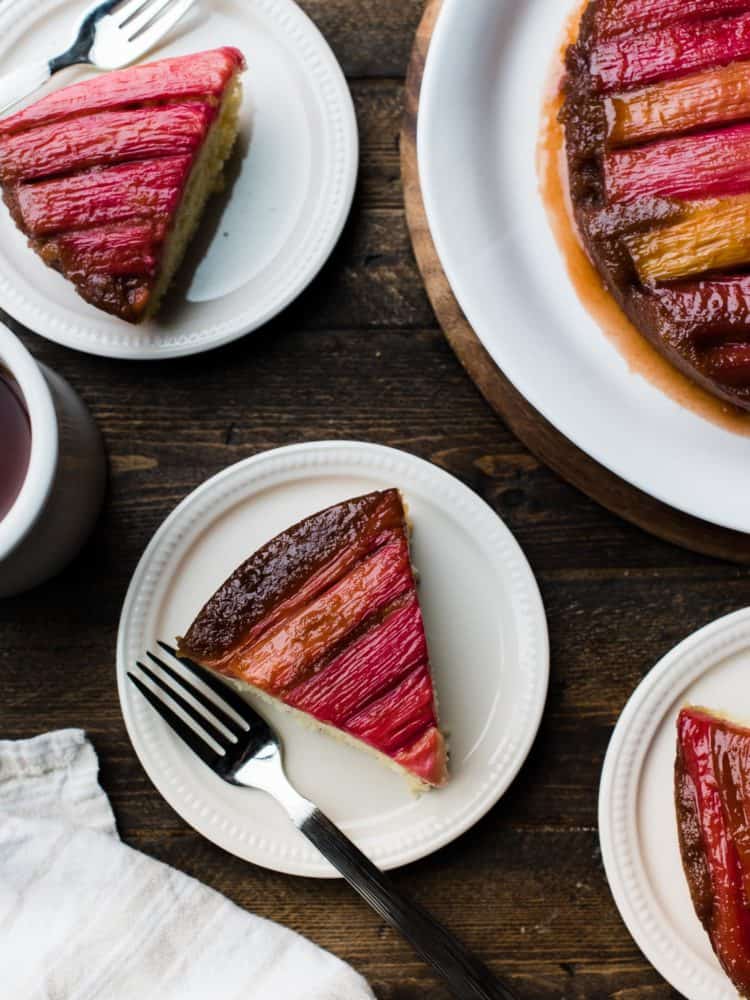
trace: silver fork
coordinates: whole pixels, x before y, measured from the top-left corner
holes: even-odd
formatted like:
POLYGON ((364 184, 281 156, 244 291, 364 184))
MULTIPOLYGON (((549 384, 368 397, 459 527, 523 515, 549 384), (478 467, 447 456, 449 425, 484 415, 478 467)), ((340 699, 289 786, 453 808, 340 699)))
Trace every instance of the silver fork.
POLYGON ((195 0, 101 0, 85 13, 72 43, 66 51, 48 60, 30 64, 0 78, 0 113, 4 112, 36 90, 60 70, 76 64, 88 64, 107 70, 124 67, 148 52, 194 4, 195 0))
POLYGON ((139 673, 150 680, 147 685, 139 674, 128 672, 128 677, 166 722, 209 768, 229 784, 265 791, 281 804, 297 828, 302 832, 379 915, 407 939, 419 955, 441 974, 458 1000, 517 1000, 516 995, 458 940, 421 907, 399 892, 391 881, 317 807, 294 790, 284 771, 280 741, 270 725, 236 692, 215 675, 186 658, 180 658, 172 647, 160 641, 161 655, 146 652, 152 666, 138 660, 139 673), (187 723, 168 702, 179 707, 198 729, 187 723), (203 685, 196 685, 189 674, 194 675, 203 685))

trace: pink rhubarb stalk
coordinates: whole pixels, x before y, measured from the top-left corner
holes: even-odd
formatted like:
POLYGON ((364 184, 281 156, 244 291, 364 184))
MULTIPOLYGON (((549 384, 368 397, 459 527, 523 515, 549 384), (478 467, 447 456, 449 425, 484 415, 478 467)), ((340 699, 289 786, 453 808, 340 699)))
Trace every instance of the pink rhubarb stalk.
POLYGON ((233 73, 244 68, 244 58, 239 50, 227 47, 189 55, 157 61, 101 75, 59 90, 0 122, 0 136, 6 135, 80 115, 103 110, 113 110, 130 106, 141 106, 149 102, 184 101, 188 99, 217 101, 233 73))
POLYGON ((626 35, 598 41, 591 52, 591 73, 599 89, 608 92, 632 88, 661 80, 677 78, 710 67, 724 66, 750 56, 750 13, 740 17, 695 23, 680 23, 634 35, 626 35))
POLYGON ((412 591, 405 603, 395 608, 337 655, 325 666, 286 694, 284 699, 289 705, 312 714, 321 721, 339 726, 360 711, 376 697, 396 683, 419 663, 427 660, 427 649, 422 619, 416 596, 412 591))
POLYGON ((661 141, 642 147, 612 152, 604 157, 605 191, 610 202, 628 203, 644 198, 660 197, 693 200, 741 194, 750 190, 750 125, 739 125, 727 129, 661 141))
POLYGON ((19 186, 16 190, 18 204, 27 232, 36 237, 58 232, 123 221, 128 219, 165 217, 172 213, 178 202, 192 162, 192 156, 176 156, 156 160, 140 161, 99 171, 95 170, 65 178, 19 186))
POLYGON ((653 29, 676 23, 750 11, 750 0, 601 0, 595 18, 595 29, 597 37, 604 38, 619 34, 653 29))
POLYGON ((9 182, 62 175, 99 165, 109 166, 123 162, 194 153, 204 138, 215 113, 209 105, 192 103, 117 112, 104 112, 73 119, 16 134, 0 140, 0 181, 9 182))

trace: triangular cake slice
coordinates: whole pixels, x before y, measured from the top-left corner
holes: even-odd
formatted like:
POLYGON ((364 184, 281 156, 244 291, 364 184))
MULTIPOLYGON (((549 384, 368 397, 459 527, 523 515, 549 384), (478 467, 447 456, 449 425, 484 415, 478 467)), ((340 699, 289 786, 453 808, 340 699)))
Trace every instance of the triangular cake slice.
POLYGON ((422 786, 441 786, 447 778, 445 743, 440 732, 426 639, 410 557, 407 525, 400 493, 394 489, 342 502, 309 517, 275 537, 237 569, 202 609, 179 645, 180 653, 295 710, 328 730, 378 752, 422 786))
POLYGON ((727 974, 741 996, 750 997, 750 730, 701 709, 689 708, 682 711, 678 720, 678 739, 675 775, 675 794, 680 845, 683 864, 696 912, 708 934, 715 952, 727 974))
POLYGON ((136 322, 155 313, 197 227, 206 202, 220 180, 222 169, 235 141, 241 97, 242 54, 234 48, 224 48, 168 59, 97 76, 57 91, 0 122, 0 181, 5 201, 15 221, 40 257, 70 280, 84 300, 127 321, 136 322))

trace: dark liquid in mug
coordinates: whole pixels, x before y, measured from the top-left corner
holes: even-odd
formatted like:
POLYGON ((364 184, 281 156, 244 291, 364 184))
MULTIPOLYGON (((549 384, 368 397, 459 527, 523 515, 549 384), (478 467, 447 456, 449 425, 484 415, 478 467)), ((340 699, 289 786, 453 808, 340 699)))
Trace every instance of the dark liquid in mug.
POLYGON ((31 449, 31 428, 29 418, 18 386, 9 374, 0 367, 0 521, 9 512, 19 494, 27 473, 31 449))

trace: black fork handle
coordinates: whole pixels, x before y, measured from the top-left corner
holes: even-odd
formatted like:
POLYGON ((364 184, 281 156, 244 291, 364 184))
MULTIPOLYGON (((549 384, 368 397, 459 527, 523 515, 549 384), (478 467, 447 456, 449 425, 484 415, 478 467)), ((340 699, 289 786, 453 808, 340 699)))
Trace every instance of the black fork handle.
POLYGON ((297 824, 301 831, 378 914, 408 940, 418 954, 441 974, 458 1000, 518 1000, 515 994, 498 980, 490 970, 430 914, 397 890, 388 876, 379 870, 320 810, 316 809, 297 824))

